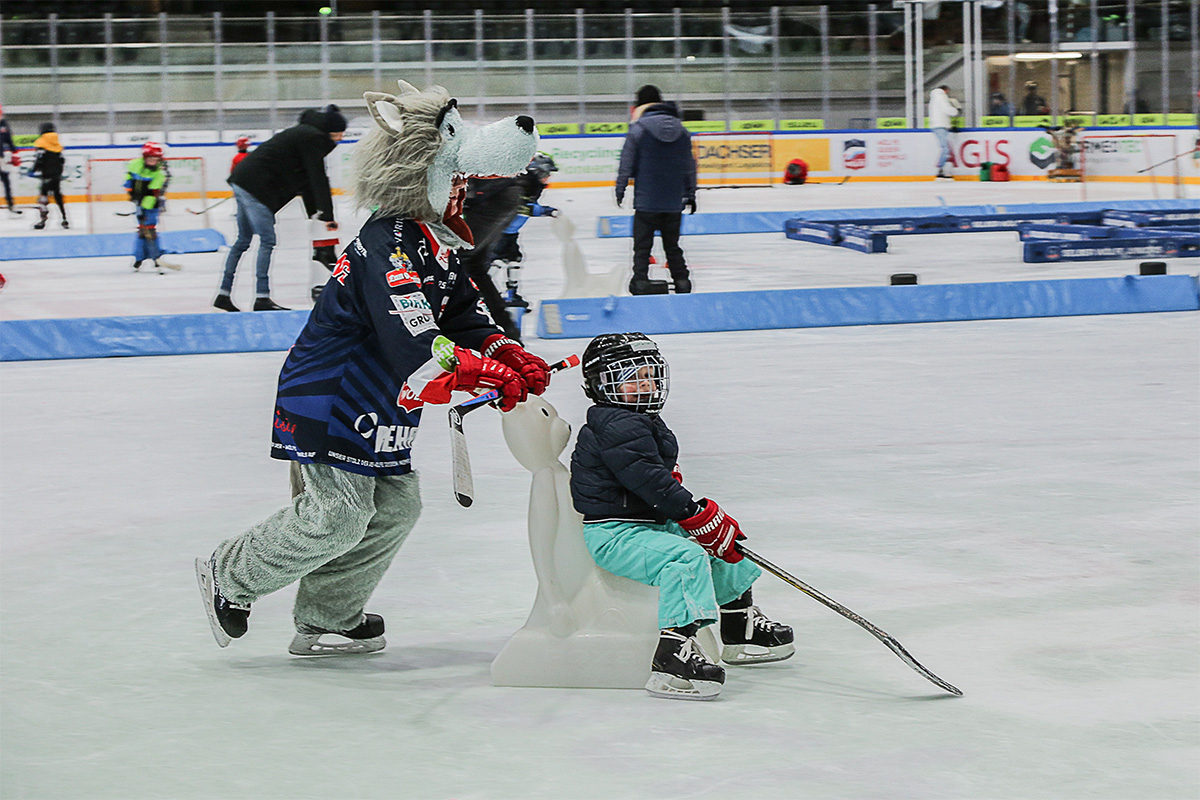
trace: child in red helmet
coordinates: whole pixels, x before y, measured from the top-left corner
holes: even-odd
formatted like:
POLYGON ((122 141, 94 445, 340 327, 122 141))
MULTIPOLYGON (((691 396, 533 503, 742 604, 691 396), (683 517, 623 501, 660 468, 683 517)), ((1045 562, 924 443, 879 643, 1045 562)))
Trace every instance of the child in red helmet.
POLYGON ((236 140, 237 151, 232 160, 231 167, 231 171, 248 155, 251 138, 243 136, 236 140))
POLYGON ((157 240, 157 221, 169 175, 166 168, 163 147, 156 142, 145 142, 140 156, 127 163, 127 178, 124 184, 130 199, 135 205, 138 224, 138 233, 134 248, 134 270, 138 270, 145 259, 152 260, 156 268, 166 267, 179 268, 164 262, 160 262, 161 252, 157 240))

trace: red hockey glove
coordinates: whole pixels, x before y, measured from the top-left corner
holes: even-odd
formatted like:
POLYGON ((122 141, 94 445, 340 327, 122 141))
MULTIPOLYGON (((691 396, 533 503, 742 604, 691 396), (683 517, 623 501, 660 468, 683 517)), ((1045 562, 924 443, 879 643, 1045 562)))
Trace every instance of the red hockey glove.
POLYGON ((679 521, 679 525, 699 544, 711 555, 730 563, 737 563, 745 557, 734 547, 737 540, 746 538, 733 518, 729 516, 713 501, 705 498, 700 512, 694 516, 679 521))
POLYGON ((482 351, 485 357, 496 360, 518 373, 531 394, 540 395, 546 390, 549 380, 549 368, 545 361, 524 349, 519 343, 500 334, 495 334, 484 341, 482 351))
POLYGON ((526 386, 520 375, 499 361, 483 357, 466 348, 454 347, 454 356, 457 362, 454 372, 454 389, 468 391, 496 389, 500 392, 499 406, 501 411, 511 411, 516 404, 525 400, 527 395, 526 386))

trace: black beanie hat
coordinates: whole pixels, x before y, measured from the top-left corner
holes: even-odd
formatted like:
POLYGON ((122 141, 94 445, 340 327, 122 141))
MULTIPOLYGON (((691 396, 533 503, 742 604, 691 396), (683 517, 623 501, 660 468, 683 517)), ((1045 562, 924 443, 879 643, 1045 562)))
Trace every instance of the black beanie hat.
POLYGON ((652 103, 662 102, 662 98, 659 88, 653 85, 643 85, 637 92, 635 105, 640 106, 652 103))
POLYGON ((347 124, 345 117, 341 114, 338 106, 334 104, 329 104, 323 109, 324 115, 324 130, 329 133, 342 132, 346 130, 347 124))
POLYGON ((44 122, 39 125, 39 134, 45 134, 51 132, 56 132, 56 128, 53 122, 44 122))

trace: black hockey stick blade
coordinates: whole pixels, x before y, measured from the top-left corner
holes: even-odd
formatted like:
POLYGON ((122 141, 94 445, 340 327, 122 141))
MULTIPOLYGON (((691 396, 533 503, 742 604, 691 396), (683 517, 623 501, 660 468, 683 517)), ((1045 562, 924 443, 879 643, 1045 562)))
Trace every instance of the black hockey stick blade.
POLYGON ((880 640, 911 668, 928 680, 944 690, 956 696, 963 696, 962 691, 939 677, 921 664, 893 637, 869 621, 768 561, 739 543, 737 547, 744 556, 759 566, 860 626, 880 640))

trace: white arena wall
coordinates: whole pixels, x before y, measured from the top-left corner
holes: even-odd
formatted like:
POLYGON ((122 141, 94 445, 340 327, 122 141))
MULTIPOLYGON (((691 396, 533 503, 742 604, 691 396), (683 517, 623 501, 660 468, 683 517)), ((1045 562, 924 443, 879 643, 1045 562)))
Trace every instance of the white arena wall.
MULTIPOLYGON (((934 134, 924 130, 697 134, 694 138, 702 186, 778 183, 788 162, 797 157, 808 163, 810 182, 838 182, 847 178, 869 181, 932 181, 938 148, 934 134)), ((989 161, 1006 165, 1013 180, 1047 180, 1047 171, 1054 166, 1054 150, 1049 135, 1038 129, 973 129, 951 134, 953 175, 960 180, 978 180, 981 162, 989 161)), ((614 181, 624 135, 542 136, 540 149, 553 157, 559 169, 552 183, 561 188, 611 185, 614 181)), ((86 191, 87 158, 134 158, 144 140, 162 140, 160 133, 121 133, 114 144, 107 134, 63 133, 67 164, 62 188, 69 201, 84 200, 86 191)), ((173 133, 167 152, 170 156, 198 156, 204 159, 209 200, 226 197, 231 193, 225 181, 235 149, 231 143, 213 143, 217 136, 212 130, 173 133)), ((1196 149, 1198 133, 1194 128, 1088 128, 1085 135, 1166 135, 1174 138, 1173 155, 1196 149)), ((327 158, 330 179, 336 193, 345 191, 354 143, 366 130, 350 128, 346 139, 327 158)), ((1144 157, 1109 164, 1105 180, 1148 182, 1150 178, 1137 172, 1146 166, 1144 157)), ((34 203, 38 182, 26 174, 34 159, 27 150, 13 187, 19 203, 34 203)), ((1178 159, 1182 182, 1200 186, 1200 161, 1193 155, 1178 159)), ((116 200, 124 198, 122 186, 98 187, 103 200, 116 200)), ((268 131, 246 131, 256 142, 270 135, 268 131)), ((173 198, 188 199, 186 194, 170 193, 173 198)), ((1165 140, 1155 146, 1167 152, 1165 140)))

